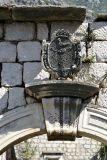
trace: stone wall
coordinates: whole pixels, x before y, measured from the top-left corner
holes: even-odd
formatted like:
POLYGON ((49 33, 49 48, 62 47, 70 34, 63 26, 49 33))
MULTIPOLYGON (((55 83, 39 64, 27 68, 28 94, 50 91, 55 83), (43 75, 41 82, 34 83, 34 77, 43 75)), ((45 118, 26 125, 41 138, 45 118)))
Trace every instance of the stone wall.
MULTIPOLYGON (((53 32, 58 29, 63 28, 71 33, 75 33, 76 38, 81 39, 81 45, 82 49, 81 53, 83 64, 82 69, 74 79, 74 80, 79 81, 94 83, 100 85, 100 91, 99 95, 92 100, 91 103, 97 104, 103 107, 107 107, 107 46, 107 22, 95 22, 91 25, 91 29, 95 29, 93 31, 94 38, 89 42, 86 41, 88 24, 85 21, 81 26, 79 22, 75 21, 61 22, 48 22, 44 23, 30 22, 0 22, 0 80, 1 78, 0 84, 1 88, 0 89, 0 112, 1 114, 17 107, 25 106, 29 104, 36 103, 36 100, 27 96, 26 95, 24 89, 26 84, 38 81, 44 78, 44 74, 48 79, 49 75, 43 72, 40 74, 42 68, 41 61, 40 56, 41 58, 42 40, 45 39, 50 40, 53 32)), ((76 140, 76 142, 48 142, 45 136, 40 136, 33 139, 37 148, 36 154, 34 159, 39 160, 44 153, 60 153, 64 155, 64 159, 83 160, 94 160, 96 155, 100 148, 100 142, 98 142, 88 138, 81 138, 76 140)), ((2 156, 0 160, 3 160, 2 156)))
MULTIPOLYGON (((82 138, 78 139, 74 142, 68 141, 47 141, 47 137, 45 134, 44 136, 34 137, 31 141, 31 147, 32 145, 36 147, 36 150, 33 156, 32 155, 32 160, 43 160, 44 155, 51 154, 55 155, 60 154, 63 156, 63 160, 93 160, 97 160, 98 156, 98 152, 100 151, 100 145, 101 143, 91 139, 87 138, 82 138)), ((18 145, 14 148, 16 149, 17 157, 21 157, 23 154, 20 152, 23 150, 21 146, 21 145, 18 145)), ((23 160, 20 158, 19 158, 19 159, 23 160)), ((23 143, 21 143, 22 144, 23 146, 23 143)))

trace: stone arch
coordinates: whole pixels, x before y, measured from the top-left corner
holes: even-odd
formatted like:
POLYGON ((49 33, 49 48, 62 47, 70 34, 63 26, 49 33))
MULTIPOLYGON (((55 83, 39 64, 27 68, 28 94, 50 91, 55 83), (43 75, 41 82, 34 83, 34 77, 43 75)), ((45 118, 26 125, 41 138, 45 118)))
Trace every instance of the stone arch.
MULTIPOLYGON (((10 147, 11 145, 16 144, 26 139, 43 134, 47 133, 46 132, 45 126, 43 113, 42 106, 40 103, 35 103, 37 104, 31 104, 26 106, 20 107, 3 114, 3 115, 0 116, 0 153, 2 153, 7 150, 6 149, 10 147)), ((87 107, 81 113, 79 118, 78 131, 78 136, 83 136, 87 137, 92 138, 99 141, 104 143, 107 144, 107 125, 106 127, 107 121, 107 111, 103 109, 99 109, 87 107)))
POLYGON ((0 116, 0 153, 2 153, 7 150, 6 149, 10 147, 11 145, 16 144, 26 139, 39 135, 46 133, 45 128, 44 122, 42 109, 40 104, 31 104, 33 105, 29 105, 17 108, 10 111, 0 116))
POLYGON ((97 108, 99 107, 95 108, 88 107, 84 109, 81 114, 79 118, 78 130, 78 134, 82 136, 88 137, 104 143, 105 144, 107 144, 107 109, 105 108, 97 108))

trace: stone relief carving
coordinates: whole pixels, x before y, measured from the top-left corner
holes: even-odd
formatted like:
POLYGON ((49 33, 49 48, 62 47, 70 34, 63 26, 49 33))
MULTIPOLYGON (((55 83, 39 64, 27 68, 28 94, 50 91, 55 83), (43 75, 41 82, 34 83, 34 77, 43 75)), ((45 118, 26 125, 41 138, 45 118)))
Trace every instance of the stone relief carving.
POLYGON ((77 98, 65 97, 54 97, 52 98, 43 98, 42 100, 44 113, 46 126, 47 130, 48 138, 48 140, 67 140, 75 140, 77 134, 78 118, 79 114, 81 110, 81 99, 77 98))
POLYGON ((67 32, 62 29, 55 32, 52 39, 50 43, 48 43, 45 41, 43 41, 43 45, 42 58, 43 65, 45 69, 46 70, 52 74, 56 74, 56 77, 59 79, 67 79, 67 77, 71 77, 73 74, 77 73, 80 69, 81 63, 81 59, 79 53, 81 50, 80 44, 79 42, 75 42, 71 40, 71 36, 69 32, 67 32))
POLYGON ((32 85, 28 85, 27 87, 27 91, 29 95, 33 96, 38 99, 42 100, 43 109, 45 120, 45 124, 47 132, 48 140, 69 140, 74 141, 77 136, 78 138, 78 122, 81 111, 82 113, 83 105, 83 100, 84 100, 93 96, 97 93, 99 92, 99 88, 95 85, 91 85, 86 83, 85 84, 71 81, 68 81, 67 78, 71 78, 74 75, 80 70, 81 66, 81 58, 79 54, 81 50, 80 46, 80 42, 76 41, 73 40, 73 36, 68 32, 63 29, 60 29, 54 33, 50 42, 43 41, 42 59, 42 63, 45 70, 50 73, 51 77, 49 78, 52 80, 44 80, 36 83, 32 85))

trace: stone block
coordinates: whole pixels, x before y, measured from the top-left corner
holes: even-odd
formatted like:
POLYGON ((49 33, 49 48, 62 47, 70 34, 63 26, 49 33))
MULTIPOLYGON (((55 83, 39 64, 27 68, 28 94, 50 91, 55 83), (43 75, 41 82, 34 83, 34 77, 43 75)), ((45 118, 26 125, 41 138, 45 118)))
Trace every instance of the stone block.
MULTIPOLYGON (((23 6, 24 5, 29 6, 33 6, 33 7, 37 5, 48 5, 46 4, 50 5, 54 5, 52 4, 57 5, 62 5, 67 4, 61 0, 62 1, 58 1, 54 0, 52 1, 38 0, 40 1, 36 0, 15 0, 16 4, 18 5, 22 5, 23 6)), ((10 0, 8 0, 8 1, 9 1, 10 0)))
MULTIPOLYGON (((12 10, 12 18, 16 21, 35 21, 39 22, 60 21, 76 21, 83 22, 85 18, 86 14, 86 8, 84 7, 67 6, 59 6, 51 5, 53 6, 48 5, 39 5, 41 6, 36 5, 36 6, 31 4, 31 0, 29 0, 30 5, 36 7, 23 7, 23 5, 19 7, 16 4, 16 8, 15 5, 12 10)), ((41 4, 41 1, 44 3, 44 2, 48 2, 50 3, 51 1, 47 0, 49 1, 36 0, 36 1, 39 4, 41 4)), ((23 0, 24 5, 26 5, 26 2, 28 2, 28 0, 23 0)), ((54 1, 60 3, 59 2, 58 0, 56 1, 56 0, 54 1)), ((32 1, 37 4, 34 2, 35 0, 32 1)), ((51 2, 53 3, 53 1, 51 2)))
POLYGON ((31 83, 42 80, 48 78, 49 78, 49 74, 43 70, 42 69, 42 64, 39 62, 28 62, 24 64, 24 75, 23 79, 25 83, 26 84, 31 83))
POLYGON ((27 96, 26 99, 27 104, 32 104, 37 102, 37 100, 29 96, 27 96))
POLYGON ((15 41, 32 40, 34 37, 35 31, 35 27, 34 23, 27 22, 23 23, 13 22, 15 23, 6 24, 5 27, 5 40, 15 41))
POLYGON ((3 24, 0 24, 0 38, 4 37, 3 36, 3 24))
POLYGON ((6 88, 2 87, 1 89, 0 87, 0 112, 1 114, 3 110, 4 111, 7 107, 8 99, 8 90, 6 88))
POLYGON ((86 56, 86 46, 85 42, 81 42, 80 45, 81 43, 81 50, 80 55, 82 59, 83 61, 86 56))
POLYGON ((91 146, 89 144, 85 144, 84 147, 84 148, 89 149, 90 149, 91 146))
POLYGON ((103 107, 107 108, 107 88, 102 88, 99 93, 99 96, 97 101, 98 105, 103 107))
POLYGON ((65 29, 63 30, 68 31, 72 34, 77 31, 77 30, 79 27, 81 23, 79 22, 73 21, 71 22, 53 22, 51 25, 51 35, 56 31, 59 29, 65 29))
POLYGON ((10 88, 9 91, 9 104, 8 102, 9 106, 8 104, 8 109, 12 109, 19 106, 23 106, 27 104, 26 103, 24 93, 24 88, 18 87, 13 87, 15 88, 10 88))
POLYGON ((2 86, 13 86, 22 85, 22 65, 17 63, 3 63, 1 77, 1 82, 2 86))
POLYGON ((92 145, 97 145, 97 141, 96 140, 92 140, 91 144, 92 142, 92 145))
POLYGON ((107 22, 95 22, 91 24, 91 30, 92 28, 94 35, 95 33, 95 39, 98 40, 107 40, 107 22))
POLYGON ((0 155, 0 160, 5 160, 6 158, 6 152, 4 152, 4 153, 0 155))
POLYGON ((7 6, 7 2, 4 1, 4 0, 0 0, 0 19, 1 21, 4 21, 4 20, 11 20, 11 11, 9 7, 6 7, 7 6), (1 3, 4 2, 5 4, 3 4, 3 6, 1 6, 1 3), (1 1, 3 1, 1 2, 1 1))
POLYGON ((96 145, 91 145, 91 148, 94 149, 96 148, 96 145))
MULTIPOLYGON (((100 84, 107 73, 107 64, 105 63, 85 63, 87 64, 83 64, 81 69, 77 75, 78 76, 74 76, 74 80, 81 82, 83 82, 98 84, 98 85, 100 84)), ((105 83, 107 83, 107 79, 106 78, 105 83)))
POLYGON ((40 61, 41 49, 42 47, 40 43, 38 42, 30 41, 28 42, 19 42, 17 47, 18 53, 18 60, 21 61, 40 61))
POLYGON ((94 41, 91 51, 90 49, 91 54, 93 52, 94 53, 96 57, 96 61, 99 62, 107 62, 107 41, 96 41, 95 43, 94 41))
POLYGON ((9 5, 7 6, 15 5, 15 4, 14 0, 0 0, 0 6, 4 6, 9 5))
POLYGON ((24 75, 23 79, 25 83, 31 83, 36 81, 37 80, 36 77, 41 71, 42 67, 41 63, 37 62, 31 62, 33 63, 27 62, 29 63, 24 63, 24 75))
POLYGON ((44 39, 48 40, 48 34, 49 32, 48 27, 46 23, 38 23, 37 26, 37 39, 40 40, 44 40, 44 39))
POLYGON ((88 24, 89 23, 82 23, 76 31, 75 33, 76 37, 80 40, 84 40, 83 41, 85 40, 85 36, 87 32, 88 24))
POLYGON ((16 58, 16 45, 14 44, 9 43, 11 42, 0 42, 0 62, 15 62, 16 58))

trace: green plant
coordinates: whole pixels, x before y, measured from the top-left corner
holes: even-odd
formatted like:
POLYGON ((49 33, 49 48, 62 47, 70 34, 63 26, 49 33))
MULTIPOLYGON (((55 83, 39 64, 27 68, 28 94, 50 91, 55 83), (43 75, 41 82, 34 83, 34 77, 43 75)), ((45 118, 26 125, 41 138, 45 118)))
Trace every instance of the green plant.
POLYGON ((94 41, 96 37, 95 33, 93 33, 93 29, 91 29, 90 24, 89 22, 85 35, 85 40, 87 43, 92 42, 94 41))
POLYGON ((99 156, 98 160, 107 160, 107 145, 102 144, 99 152, 99 156))
POLYGON ((96 37, 94 32, 93 34, 93 29, 91 27, 89 22, 88 25, 88 26, 86 31, 84 35, 85 42, 86 46, 86 56, 83 57, 83 62, 86 63, 94 63, 96 60, 95 55, 91 55, 93 54, 89 55, 88 53, 88 49, 92 47, 92 44, 96 37))
POLYGON ((83 57, 83 61, 82 59, 83 63, 94 63, 96 61, 95 56, 96 55, 90 55, 83 57))
POLYGON ((103 88, 107 87, 106 83, 107 77, 107 70, 106 72, 101 78, 99 82, 99 88, 103 88))
POLYGON ((24 145, 23 143, 24 147, 23 151, 22 149, 21 157, 25 160, 29 160, 34 156, 36 151, 36 147, 33 146, 31 141, 24 141, 24 145))

